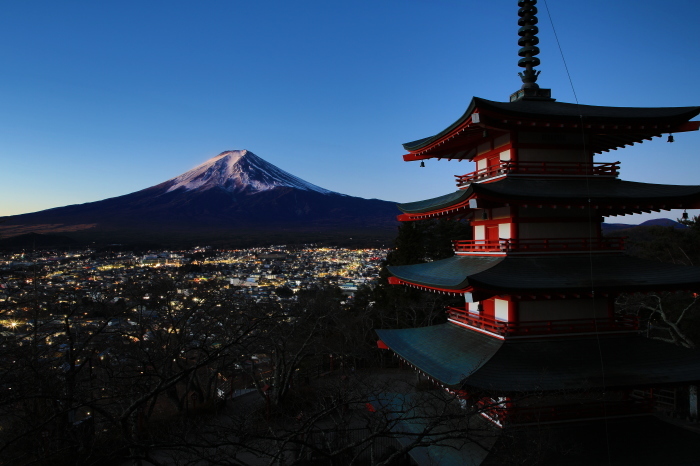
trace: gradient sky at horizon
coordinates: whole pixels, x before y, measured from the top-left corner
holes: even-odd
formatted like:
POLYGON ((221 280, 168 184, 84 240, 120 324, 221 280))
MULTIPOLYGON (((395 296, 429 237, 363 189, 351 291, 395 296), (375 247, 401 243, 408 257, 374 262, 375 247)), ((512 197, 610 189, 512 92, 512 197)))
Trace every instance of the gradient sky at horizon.
MULTIPOLYGON (((398 0, 334 2, 316 0, 255 2, 160 0, 115 2, 26 0, 0 4, 0 174, 0 217, 119 196, 152 186, 182 173, 225 150, 246 149, 302 179, 331 190, 360 197, 409 202, 445 194, 455 189, 453 176, 474 170, 472 162, 428 161, 425 169, 402 161, 402 143, 435 134, 461 116, 473 96, 504 102, 518 88, 517 1, 398 0)), ((698 0, 590 0, 585 2, 547 1, 579 103, 591 105, 630 106, 700 106, 697 20, 700 16, 698 0)), ((662 138, 595 157, 598 162, 622 161, 621 178, 652 183, 698 184, 700 132, 676 134, 674 145, 662 138)), ((576 102, 544 3, 538 1, 542 71, 539 81, 558 101, 576 102)), ((612 217, 608 222, 635 223, 654 217, 679 218, 679 210, 647 216, 612 217)))

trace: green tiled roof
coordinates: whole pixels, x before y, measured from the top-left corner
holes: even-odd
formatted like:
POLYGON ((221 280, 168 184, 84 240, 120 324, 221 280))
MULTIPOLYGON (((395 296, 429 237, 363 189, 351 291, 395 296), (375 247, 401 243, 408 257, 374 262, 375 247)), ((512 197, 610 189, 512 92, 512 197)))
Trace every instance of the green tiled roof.
POLYGON ((700 351, 683 349, 664 342, 648 339, 638 335, 587 336, 562 338, 501 340, 450 323, 429 327, 394 330, 376 330, 379 338, 401 357, 435 379, 447 385, 487 390, 504 393, 640 386, 649 386, 700 381, 700 351))
POLYGON ((700 106, 678 107, 618 107, 583 105, 572 103, 549 101, 521 100, 514 102, 497 102, 476 97, 472 100, 477 108, 485 110, 492 110, 504 115, 537 117, 542 116, 556 117, 562 119, 580 120, 582 116, 587 123, 598 122, 602 123, 623 120, 634 120, 639 123, 645 120, 650 120, 658 124, 661 120, 686 121, 700 114, 700 106))
MULTIPOLYGON (((635 335, 623 335, 594 337, 588 336, 578 338, 566 337, 541 340, 508 340, 487 363, 464 381, 469 385, 501 391, 547 391, 639 386, 653 386, 696 381, 700 380, 700 351, 681 348, 671 344, 635 335)), ((464 333, 474 333, 466 329, 464 333)))
POLYGON ((409 282, 423 285, 447 289, 460 290, 468 286, 470 277, 487 270, 504 260, 504 257, 473 256, 466 259, 458 255, 447 259, 420 264, 399 266, 390 266, 386 269, 395 276, 409 282))
MULTIPOLYGON (((632 107, 613 107, 582 105, 550 101, 535 101, 521 100, 514 102, 497 102, 475 97, 473 98, 464 114, 452 124, 436 135, 403 144, 404 148, 409 151, 415 151, 441 139, 466 121, 477 107, 480 111, 488 111, 504 116, 548 119, 554 118, 560 121, 572 120, 577 122, 582 119, 587 123, 617 123, 622 124, 626 122, 640 124, 648 121, 654 125, 669 124, 677 124, 687 121, 700 114, 700 107, 664 107, 654 108, 632 107)), ((650 133, 657 133, 661 131, 649 129, 650 133)))
POLYGON ((476 106, 476 103, 484 99, 473 98, 464 114, 452 124, 438 134, 410 142, 404 143, 403 146, 406 150, 411 151, 419 149, 441 139, 445 135, 449 133, 467 120, 472 114, 476 106))
POLYGON ((489 256, 457 256, 428 263, 388 267, 389 272, 397 278, 419 285, 452 290, 464 289, 470 286, 486 291, 515 293, 542 292, 603 292, 688 289, 700 289, 700 267, 677 265, 639 259, 622 254, 583 254, 579 255, 544 255, 540 256, 516 255, 495 257, 489 256))
POLYGON ((496 339, 489 336, 469 331, 452 324, 443 324, 429 327, 402 329, 392 329, 376 330, 378 337, 397 354, 432 377, 447 385, 453 386, 461 384, 469 375, 477 370, 487 362, 501 347, 503 340, 496 339))
POLYGON ((618 200, 642 202, 647 201, 657 203, 664 200, 686 199, 691 198, 696 199, 700 194, 700 186, 693 185, 689 186, 645 183, 626 181, 608 178, 604 179, 587 179, 567 180, 557 179, 506 178, 492 183, 483 183, 475 185, 474 189, 477 194, 493 195, 510 199, 552 200, 552 198, 559 200, 572 200, 591 199, 592 203, 618 200))
POLYGON ((469 198, 473 191, 468 189, 466 190, 461 190, 431 199, 408 203, 399 204, 397 205, 400 210, 405 213, 419 213, 432 211, 460 203, 469 198))
POLYGON ((661 203, 696 202, 700 201, 700 186, 684 186, 631 182, 609 178, 597 179, 538 179, 515 177, 508 177, 489 183, 473 183, 466 189, 430 199, 397 205, 403 213, 424 213, 456 205, 469 198, 472 194, 513 201, 551 202, 555 200, 559 204, 569 202, 584 202, 590 199, 592 204, 610 202, 625 202, 657 205, 661 203))

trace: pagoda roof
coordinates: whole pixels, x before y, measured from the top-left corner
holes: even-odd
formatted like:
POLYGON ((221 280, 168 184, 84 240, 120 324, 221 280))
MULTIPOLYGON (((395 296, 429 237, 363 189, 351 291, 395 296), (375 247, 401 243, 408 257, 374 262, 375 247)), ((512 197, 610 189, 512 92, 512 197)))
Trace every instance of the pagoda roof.
POLYGON ((409 216, 400 216, 399 220, 408 220, 433 216, 447 215, 458 209, 464 210, 469 208, 468 201, 476 198, 503 203, 558 205, 591 206, 600 210, 606 215, 615 215, 661 209, 682 208, 700 208, 700 186, 654 184, 626 181, 612 178, 548 179, 512 176, 487 183, 472 183, 468 188, 430 199, 415 202, 398 204, 398 208, 409 216))
POLYGON ((698 130, 700 122, 686 123, 700 113, 700 106, 686 107, 614 107, 583 105, 543 100, 520 100, 512 102, 498 102, 474 97, 465 112, 459 119, 436 135, 403 144, 404 148, 411 153, 404 156, 406 161, 430 158, 472 158, 471 149, 484 141, 483 130, 489 128, 506 131, 516 130, 541 131, 570 131, 584 132, 590 136, 590 148, 596 153, 616 149, 666 133, 698 130))
POLYGON ((557 293, 615 293, 625 291, 700 290, 700 267, 678 265, 640 259, 624 254, 570 254, 566 255, 531 255, 477 256, 463 255, 426 263, 387 267, 391 275, 404 282, 431 289, 462 292, 474 290, 496 294, 504 293, 530 295, 557 293))
POLYGON ((424 373, 450 387, 504 393, 530 392, 652 386, 700 381, 700 351, 681 348, 667 343, 631 334, 558 338, 501 340, 449 323, 419 328, 375 330, 379 337, 392 351, 424 373))

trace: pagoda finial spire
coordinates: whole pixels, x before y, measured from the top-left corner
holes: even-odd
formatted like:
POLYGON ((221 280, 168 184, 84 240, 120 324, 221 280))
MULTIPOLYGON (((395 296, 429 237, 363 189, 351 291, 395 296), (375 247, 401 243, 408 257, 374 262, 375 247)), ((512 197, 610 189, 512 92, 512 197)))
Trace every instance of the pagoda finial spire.
POLYGON ((536 81, 540 72, 533 69, 540 64, 540 59, 535 57, 541 52, 536 45, 540 42, 536 34, 540 31, 536 25, 538 22, 536 4, 538 0, 518 0, 519 9, 518 14, 519 16, 518 25, 522 27, 517 31, 520 38, 517 42, 520 47, 518 54, 521 58, 518 62, 519 66, 525 68, 524 72, 518 73, 523 83, 522 88, 539 88, 536 81))
POLYGON ((520 27, 518 31, 519 39, 517 44, 521 47, 517 53, 522 58, 517 62, 520 67, 525 68, 523 72, 518 73, 523 83, 520 90, 511 95, 511 101, 515 101, 523 99, 551 100, 551 91, 548 89, 540 89, 536 82, 540 71, 533 69, 540 64, 540 59, 535 56, 541 52, 537 46, 539 39, 537 36, 539 30, 537 26, 538 20, 536 15, 538 10, 536 6, 537 0, 518 0, 519 9, 518 13, 519 17, 518 24, 520 27))

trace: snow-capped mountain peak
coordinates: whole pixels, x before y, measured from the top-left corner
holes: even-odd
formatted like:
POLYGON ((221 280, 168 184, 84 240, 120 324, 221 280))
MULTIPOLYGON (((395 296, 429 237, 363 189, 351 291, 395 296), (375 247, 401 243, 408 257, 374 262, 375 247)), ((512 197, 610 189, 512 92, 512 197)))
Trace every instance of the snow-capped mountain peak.
POLYGON ((307 182, 269 163, 247 150, 232 150, 223 152, 200 165, 180 175, 165 182, 166 192, 184 189, 188 191, 197 190, 201 191, 216 188, 221 188, 231 192, 239 192, 244 191, 248 193, 261 192, 280 187, 288 187, 325 194, 332 192, 307 182))

